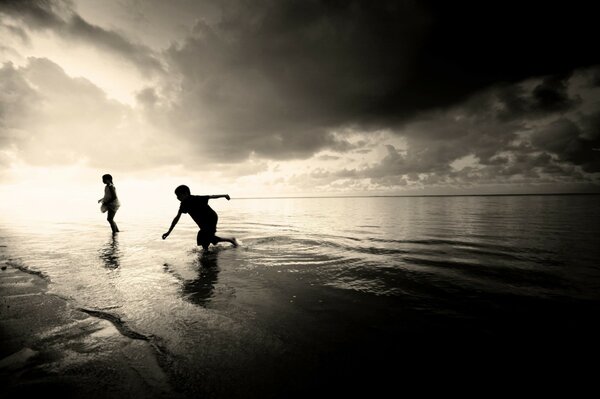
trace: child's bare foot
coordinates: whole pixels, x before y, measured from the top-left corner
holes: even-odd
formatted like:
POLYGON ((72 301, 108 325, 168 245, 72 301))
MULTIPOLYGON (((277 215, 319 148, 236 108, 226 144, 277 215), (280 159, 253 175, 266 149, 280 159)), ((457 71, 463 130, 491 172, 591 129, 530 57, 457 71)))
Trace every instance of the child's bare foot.
POLYGON ((233 238, 232 239, 232 243, 234 247, 238 247, 239 245, 235 237, 233 238))

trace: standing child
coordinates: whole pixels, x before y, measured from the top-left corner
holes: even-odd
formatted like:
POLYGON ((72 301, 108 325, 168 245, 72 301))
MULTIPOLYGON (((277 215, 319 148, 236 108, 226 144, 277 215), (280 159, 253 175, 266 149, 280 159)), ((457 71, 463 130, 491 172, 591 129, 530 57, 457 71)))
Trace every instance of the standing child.
POLYGON ((182 213, 188 213, 200 228, 197 237, 197 245, 202 247, 206 251, 211 243, 215 245, 219 242, 230 242, 234 246, 238 246, 237 240, 233 237, 232 238, 220 237, 215 235, 218 218, 217 214, 208 204, 209 199, 225 198, 230 201, 229 194, 219 195, 200 196, 192 195, 188 186, 181 185, 176 188, 175 193, 178 199, 181 203, 178 213, 173 220, 168 232, 162 235, 162 239, 166 239, 178 222, 182 213))
POLYGON ((105 192, 104 197, 97 201, 101 204, 101 212, 108 212, 107 216, 107 220, 111 227, 113 234, 119 232, 118 227, 114 220, 115 215, 120 206, 120 203, 117 196, 116 189, 113 183, 113 179, 110 174, 106 174, 102 176, 102 180, 105 185, 105 192))

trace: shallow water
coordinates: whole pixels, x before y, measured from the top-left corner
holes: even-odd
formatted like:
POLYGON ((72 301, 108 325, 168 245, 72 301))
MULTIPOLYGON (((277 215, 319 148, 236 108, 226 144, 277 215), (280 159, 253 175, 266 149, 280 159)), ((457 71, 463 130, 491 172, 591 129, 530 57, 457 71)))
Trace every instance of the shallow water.
POLYGON ((4 221, 0 231, 12 262, 48 276, 51 292, 71 301, 76 306, 118 318, 131 331, 149 337, 167 374, 186 396, 235 397, 304 396, 318 389, 332 393, 368 392, 387 386, 405 372, 423 367, 424 359, 445 359, 443 365, 452 364, 452 359, 492 345, 499 360, 507 347, 513 357, 552 342, 554 355, 562 352, 556 342, 574 341, 594 347, 600 282, 600 196, 571 196, 408 197, 233 200, 210 201, 219 214, 219 235, 237 237, 243 244, 236 249, 224 242, 207 255, 195 247, 196 226, 186 214, 167 241, 161 239, 176 211, 150 214, 144 219, 127 214, 126 203, 116 217, 122 232, 113 238, 102 214, 94 214, 87 220, 58 222, 4 221))

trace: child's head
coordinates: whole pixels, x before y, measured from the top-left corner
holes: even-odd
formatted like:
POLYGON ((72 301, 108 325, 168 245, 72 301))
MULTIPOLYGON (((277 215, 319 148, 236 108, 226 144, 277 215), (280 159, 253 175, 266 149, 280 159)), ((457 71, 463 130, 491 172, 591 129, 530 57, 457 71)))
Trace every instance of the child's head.
POLYGON ((104 174, 102 177, 102 179, 103 183, 108 184, 108 183, 112 183, 113 178, 112 177, 110 174, 104 174))
POLYGON ((191 195, 191 192, 188 186, 184 185, 180 185, 175 189, 175 193, 179 201, 180 200, 181 201, 185 199, 191 195))

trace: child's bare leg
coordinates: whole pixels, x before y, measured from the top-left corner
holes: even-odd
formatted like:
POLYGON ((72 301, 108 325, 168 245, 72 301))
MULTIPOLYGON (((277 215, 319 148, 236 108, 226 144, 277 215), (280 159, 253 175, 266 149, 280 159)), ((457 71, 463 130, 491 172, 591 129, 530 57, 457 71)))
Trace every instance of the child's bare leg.
POLYGON ((227 242, 231 243, 234 247, 238 247, 238 243, 235 237, 223 237, 215 236, 218 242, 227 242))
POLYGON ((113 232, 114 233, 119 231, 117 224, 114 221, 114 217, 116 213, 115 211, 109 209, 108 211, 107 220, 109 223, 113 232))

